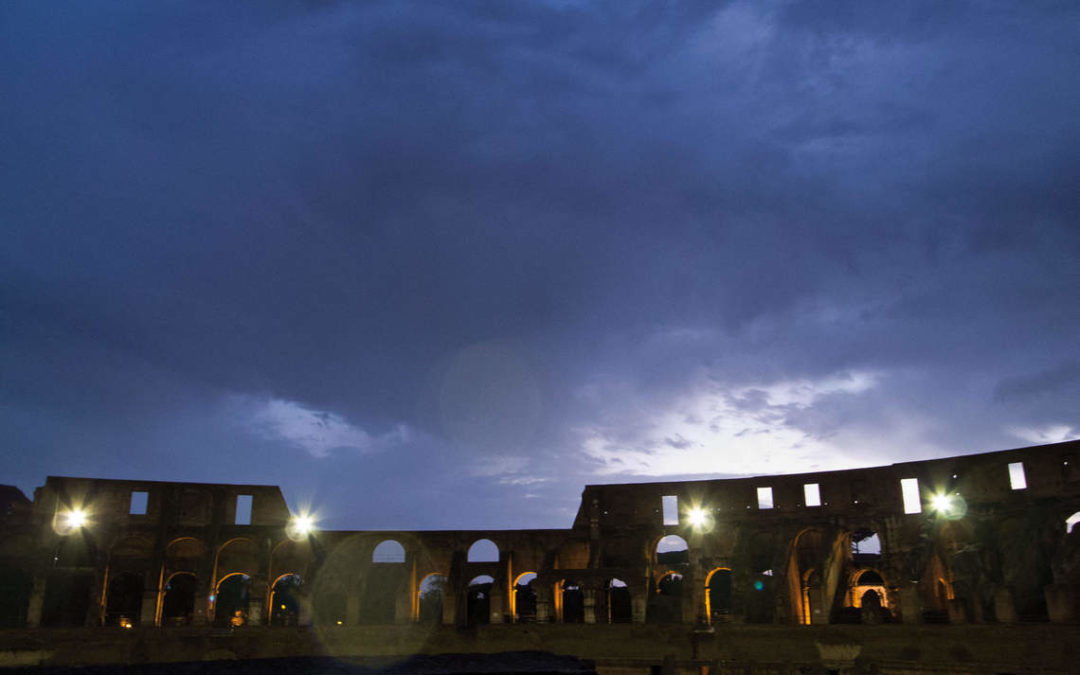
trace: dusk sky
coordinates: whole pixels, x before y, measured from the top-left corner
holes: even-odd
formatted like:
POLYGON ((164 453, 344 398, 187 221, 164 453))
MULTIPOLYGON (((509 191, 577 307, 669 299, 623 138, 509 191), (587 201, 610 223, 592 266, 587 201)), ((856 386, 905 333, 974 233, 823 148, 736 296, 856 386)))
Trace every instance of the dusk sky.
POLYGON ((585 484, 844 469, 1080 438, 1080 2, 1060 2, 595 2, 553 1, 293 2, 4 0, 0 6, 0 477, 29 494, 49 475, 280 485, 292 509, 311 503, 326 527, 369 529, 569 527, 585 484))

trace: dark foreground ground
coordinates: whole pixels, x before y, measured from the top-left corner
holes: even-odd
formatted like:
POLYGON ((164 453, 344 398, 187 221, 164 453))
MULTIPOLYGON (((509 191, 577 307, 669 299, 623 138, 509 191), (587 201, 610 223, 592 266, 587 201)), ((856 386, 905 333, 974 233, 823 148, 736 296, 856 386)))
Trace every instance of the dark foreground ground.
POLYGON ((14 675, 194 675, 450 675, 514 673, 533 675, 596 675, 593 663, 576 658, 535 651, 523 651, 492 654, 460 654, 416 655, 403 660, 346 660, 329 657, 302 657, 266 659, 210 661, 125 665, 29 667, 15 668, 2 671, 14 675))

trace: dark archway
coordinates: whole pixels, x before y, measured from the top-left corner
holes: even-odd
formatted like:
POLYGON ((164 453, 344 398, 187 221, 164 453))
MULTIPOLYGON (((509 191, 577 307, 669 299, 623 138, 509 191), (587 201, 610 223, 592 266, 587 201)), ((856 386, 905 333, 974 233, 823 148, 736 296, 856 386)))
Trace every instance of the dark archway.
POLYGON ((42 610, 42 625, 49 627, 75 627, 87 625, 94 579, 92 574, 84 573, 52 572, 47 578, 42 610))
POLYGON ((215 596, 214 605, 214 625, 219 627, 230 626, 237 627, 246 624, 248 620, 250 607, 250 593, 251 579, 248 575, 236 573, 227 576, 219 582, 215 596))
POLYGON ((291 573, 279 577, 272 587, 270 603, 270 625, 275 626, 293 626, 298 625, 300 612, 300 592, 303 581, 299 574, 291 573))
POLYGON ((490 602, 491 590, 494 584, 494 579, 487 575, 482 575, 473 579, 469 584, 467 589, 466 612, 466 618, 468 626, 486 625, 490 623, 490 602))
POLYGON ((126 573, 113 577, 108 583, 106 600, 105 621, 105 626, 119 626, 129 628, 139 625, 144 585, 142 574, 126 573))
POLYGON ((537 598, 534 588, 534 584, 537 574, 529 572, 518 576, 514 589, 514 600, 515 622, 524 623, 536 622, 537 598))
POLYGON ((32 587, 32 576, 23 569, 2 565, 0 569, 0 628, 21 628, 26 626, 28 608, 32 587))
POLYGON ((196 579, 195 574, 187 573, 178 573, 171 576, 165 585, 165 590, 162 605, 162 626, 168 626, 191 625, 195 607, 196 579))
POLYGON ((581 585, 577 581, 566 579, 560 583, 562 615, 562 623, 584 623, 585 619, 584 612, 584 593, 581 585))
POLYGON ((630 590, 625 582, 619 579, 611 579, 608 585, 608 619, 610 623, 632 623, 632 607, 630 590))
POLYGON ((673 572, 668 572, 661 577, 655 588, 653 596, 650 600, 647 609, 647 622, 664 624, 681 623, 682 619, 683 575, 673 572))
POLYGON ((711 572, 706 583, 706 598, 709 610, 709 623, 722 623, 730 621, 732 605, 732 579, 731 570, 727 568, 718 568, 711 572))
POLYGON ((420 585, 418 603, 418 619, 420 623, 438 624, 443 622, 444 600, 447 584, 446 576, 439 574, 430 574, 423 579, 420 585))

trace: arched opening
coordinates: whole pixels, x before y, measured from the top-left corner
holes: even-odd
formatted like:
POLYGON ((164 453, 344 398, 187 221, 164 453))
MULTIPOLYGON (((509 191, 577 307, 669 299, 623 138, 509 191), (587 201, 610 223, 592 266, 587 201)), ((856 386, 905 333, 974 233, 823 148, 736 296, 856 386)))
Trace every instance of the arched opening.
POLYGON ((303 581, 299 574, 290 573, 281 576, 274 583, 271 590, 270 607, 270 625, 275 626, 298 626, 300 613, 300 592, 303 581))
POLYGON ((630 623, 632 620, 632 607, 630 591, 626 583, 619 579, 613 577, 608 584, 607 592, 608 600, 608 621, 611 623, 630 623))
POLYGON ((214 625, 221 627, 233 626, 238 627, 247 623, 250 609, 250 593, 251 579, 247 574, 234 573, 223 578, 218 584, 214 600, 214 625))
POLYGON ((531 571, 518 576, 514 586, 514 622, 527 623, 536 621, 537 600, 534 585, 537 575, 531 571))
POLYGON ((852 575, 848 592, 845 598, 845 608, 837 612, 833 619, 836 623, 881 623, 889 620, 887 609, 887 593, 885 581, 880 573, 873 569, 865 569, 856 572, 852 575))
POLYGON ((667 566, 685 564, 689 562, 689 554, 687 542, 681 537, 677 535, 669 535, 660 539, 656 548, 656 561, 658 565, 667 566))
POLYGON ((196 579, 195 575, 190 573, 175 573, 166 581, 164 595, 162 603, 162 626, 168 626, 191 625, 195 607, 196 579))
POLYGON ((91 605, 91 596, 95 583, 92 573, 74 573, 63 571, 54 571, 48 575, 42 609, 42 625, 49 627, 75 627, 87 625, 89 612, 91 605))
POLYGON ((467 558, 467 562, 499 562, 499 550, 497 545, 489 539, 480 539, 473 543, 468 551, 467 558))
POLYGON ((802 602, 803 614, 801 618, 802 625, 809 625, 821 620, 823 610, 821 592, 821 577, 817 569, 809 569, 802 576, 802 602))
POLYGON ((494 580, 491 576, 481 575, 471 580, 467 588, 466 614, 468 626, 485 625, 490 624, 490 598, 494 580))
POLYGON ((142 574, 124 573, 113 577, 108 583, 107 590, 105 616, 105 625, 129 628, 138 625, 140 617, 144 584, 142 574))
POLYGON ((731 570, 727 568, 718 568, 710 572, 706 580, 706 606, 709 623, 725 623, 730 621, 732 604, 732 583, 731 570))
POLYGON ((852 557, 855 562, 859 564, 871 564, 875 563, 881 559, 882 550, 880 539, 876 533, 869 529, 860 529, 851 534, 851 547, 852 557))
POLYGON ((558 601, 556 608, 557 615, 563 623, 584 623, 584 593, 580 583, 571 579, 563 579, 556 586, 556 597, 558 601))
POLYGON ((7 628, 21 628, 26 626, 29 602, 32 589, 32 576, 23 569, 0 564, 0 629, 7 628))
POLYGON ((422 581, 419 587, 418 608, 418 619, 420 623, 442 624, 445 592, 447 587, 447 580, 445 576, 440 574, 428 574, 422 581))
POLYGON ((372 552, 372 563, 391 564, 406 563, 406 552, 403 546, 394 539, 381 541, 372 552))
POLYGON ((1073 532, 1073 529, 1077 523, 1080 523, 1080 512, 1075 512, 1065 520, 1066 532, 1068 534, 1073 532))
POLYGON ((940 611, 947 611, 948 607, 948 601, 951 597, 951 593, 947 583, 944 579, 940 578, 935 582, 935 599, 937 607, 940 611))
POLYGON ((647 621, 651 623, 660 623, 665 624, 682 623, 683 576, 675 572, 668 572, 661 576, 655 587, 653 596, 650 600, 647 610, 647 621))

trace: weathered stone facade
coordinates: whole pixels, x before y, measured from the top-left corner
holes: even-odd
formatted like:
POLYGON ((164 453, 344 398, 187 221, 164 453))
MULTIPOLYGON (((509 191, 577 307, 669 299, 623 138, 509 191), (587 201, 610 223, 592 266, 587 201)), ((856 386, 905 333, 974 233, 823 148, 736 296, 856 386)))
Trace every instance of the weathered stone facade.
POLYGON ((1080 585, 1080 529, 1068 533, 1080 509, 1080 441, 856 470, 702 481, 587 486, 571 529, 495 531, 299 531, 277 487, 49 477, 30 503, 15 489, 4 490, 1 559, 4 627, 230 625, 326 625, 573 623, 774 624, 1071 622, 1076 619, 1080 585), (674 535, 686 543, 682 552, 678 541, 658 553, 658 542, 674 535), (70 522, 71 511, 85 513, 85 523, 70 522), (901 481, 909 481, 906 504, 901 481))

